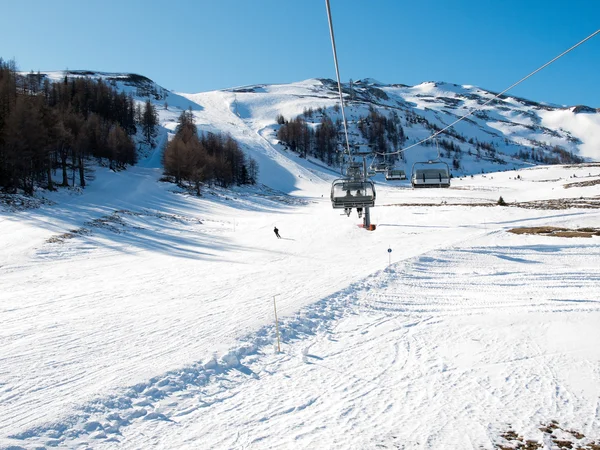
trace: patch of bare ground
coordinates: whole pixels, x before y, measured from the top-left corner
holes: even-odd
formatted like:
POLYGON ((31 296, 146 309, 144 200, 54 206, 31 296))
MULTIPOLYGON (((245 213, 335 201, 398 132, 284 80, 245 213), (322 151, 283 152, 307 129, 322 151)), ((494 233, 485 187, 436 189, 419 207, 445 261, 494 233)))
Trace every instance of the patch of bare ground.
POLYGON ((46 243, 62 243, 67 240, 71 239, 77 236, 89 235, 92 232, 86 228, 80 228, 78 229, 74 229, 62 234, 53 236, 46 240, 46 243))
POLYGON ((600 184, 600 179, 594 179, 596 180, 591 180, 579 182, 568 183, 564 185, 564 188, 569 189, 567 188, 578 187, 588 187, 600 184))
POLYGON ((521 227, 508 230, 510 232, 514 234, 523 234, 538 235, 558 237, 566 237, 570 238, 581 237, 589 238, 593 236, 600 236, 600 229, 587 227, 583 228, 572 229, 559 227, 547 226, 543 226, 539 227, 521 227))
POLYGON ((382 205, 383 206, 410 207, 436 207, 445 206, 452 207, 456 206, 461 207, 491 207, 495 206, 504 207, 514 207, 528 209, 553 210, 561 210, 573 208, 588 209, 600 209, 600 196, 595 197, 590 197, 568 198, 558 199, 540 200, 525 202, 500 203, 491 201, 489 202, 458 203, 450 202, 426 203, 401 203, 382 205))
POLYGON ((562 167, 566 168, 583 168, 596 167, 600 167, 600 163, 596 162, 589 162, 587 163, 576 164, 570 165, 566 165, 562 167))
POLYGON ((479 207, 488 207, 497 206, 497 202, 493 202, 488 202, 466 203, 443 202, 433 203, 399 203, 383 205, 382 206, 412 207, 418 206, 419 207, 425 207, 456 206, 479 207))
MULTIPOLYGON (((582 433, 572 429, 562 428, 557 421, 553 420, 549 424, 541 424, 539 429, 544 435, 544 440, 547 444, 552 443, 552 449, 595 450, 600 450, 600 441, 589 439, 582 433)), ((498 450, 535 450, 545 448, 543 443, 533 440, 526 440, 514 430, 510 429, 500 435, 499 442, 494 444, 494 448, 498 450)))
POLYGON ((526 440, 521 436, 513 430, 508 430, 500 435, 502 439, 503 443, 496 443, 495 448, 499 450, 536 450, 542 448, 542 444, 536 441, 532 440, 526 440))
POLYGON ((600 197, 596 196, 597 197, 586 197, 572 198, 554 199, 533 201, 507 204, 507 206, 513 206, 528 209, 562 210, 563 209, 577 208, 586 209, 600 209, 600 197))
POLYGON ((9 212, 23 211, 23 210, 39 208, 44 205, 52 205, 55 203, 45 198, 40 198, 18 194, 6 194, 0 192, 0 211, 5 210, 9 212))

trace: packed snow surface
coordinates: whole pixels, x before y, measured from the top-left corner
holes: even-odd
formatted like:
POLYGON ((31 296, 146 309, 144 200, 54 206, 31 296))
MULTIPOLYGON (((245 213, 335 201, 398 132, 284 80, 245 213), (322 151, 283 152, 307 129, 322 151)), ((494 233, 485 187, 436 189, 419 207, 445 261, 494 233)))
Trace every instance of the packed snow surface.
MULTIPOLYGON (((492 449, 509 429, 554 449, 539 427, 554 420, 566 430, 577 430, 590 438, 600 439, 600 238, 570 238, 510 234, 507 230, 523 226, 599 227, 600 209, 524 209, 511 203, 565 198, 597 200, 600 194, 600 166, 537 167, 454 179, 450 189, 412 190, 407 182, 387 182, 377 178, 377 206, 371 210, 375 231, 361 229, 355 211, 349 218, 332 209, 327 196, 335 173, 283 150, 261 134, 281 105, 244 103, 238 93, 239 109, 233 114, 231 92, 187 97, 201 107, 193 110, 201 129, 230 123, 229 129, 260 162, 262 185, 225 190, 205 187, 201 198, 161 181, 159 149, 136 167, 116 173, 98 166, 87 188, 46 194, 51 203, 35 209, 3 208, 0 212, 0 449, 68 448, 301 448, 492 449), (279 317, 281 351, 277 351, 274 303, 279 317), (566 184, 583 181, 592 183, 566 188, 566 184), (282 239, 275 238, 273 227, 278 226, 282 239), (497 206, 500 195, 509 205, 497 206)), ((163 124, 168 130, 178 112, 163 111, 163 124)))
POLYGON ((585 176, 588 168, 539 168, 495 174, 455 181, 451 189, 412 190, 403 185, 379 187, 378 207, 372 210, 375 233, 358 228, 356 215, 349 218, 331 209, 327 196, 288 196, 264 189, 206 190, 202 199, 175 192, 173 185, 157 182, 161 170, 139 167, 117 174, 98 168, 95 180, 82 194, 64 191, 53 196, 54 205, 32 210, 2 212, 0 225, 3 251, 0 262, 1 333, 0 400, 2 446, 161 448, 363 448, 402 445, 406 448, 488 448, 509 424, 536 439, 540 423, 554 420, 593 436, 600 436, 598 401, 600 390, 600 248, 597 238, 556 238, 508 234, 506 229, 526 225, 594 226, 598 224, 598 210, 537 210, 492 206, 453 206, 498 199, 542 199, 560 195, 598 195, 597 187, 563 188, 571 175, 585 176), (281 353, 275 353, 273 296, 281 319, 281 353), (283 239, 276 239, 271 228, 277 224, 283 239))

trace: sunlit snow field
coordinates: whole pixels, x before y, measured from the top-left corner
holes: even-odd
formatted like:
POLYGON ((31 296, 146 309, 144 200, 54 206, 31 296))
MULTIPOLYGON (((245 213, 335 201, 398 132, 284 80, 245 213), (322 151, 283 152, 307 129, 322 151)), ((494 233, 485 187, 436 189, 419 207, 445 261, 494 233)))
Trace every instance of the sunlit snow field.
POLYGON ((258 189, 231 191, 206 190, 202 199, 178 193, 172 184, 158 182, 159 169, 139 167, 117 174, 98 167, 95 180, 83 194, 63 192, 54 195, 55 205, 27 211, 6 211, 1 213, 0 306, 1 315, 0 430, 3 448, 49 446, 107 448, 351 448, 490 448, 509 425, 533 439, 542 439, 540 424, 555 420, 590 437, 600 437, 598 402, 600 391, 600 246, 597 238, 561 238, 508 234, 507 228, 536 225, 597 226, 600 213, 595 209, 536 210, 508 207, 456 206, 452 203, 495 202, 501 194, 508 201, 599 195, 598 187, 563 189, 572 174, 590 177, 589 168, 543 168, 509 172, 456 180, 451 189, 413 190, 401 183, 378 186, 378 206, 371 211, 376 232, 363 231, 355 214, 349 218, 330 208, 326 183, 315 183, 313 192, 292 197, 258 189), (275 352, 274 295, 281 321, 281 353, 275 352), (439 206, 391 206, 402 203, 435 203, 439 206), (277 224, 283 239, 276 239, 271 228, 277 224), (67 230, 86 230, 60 239, 67 230))

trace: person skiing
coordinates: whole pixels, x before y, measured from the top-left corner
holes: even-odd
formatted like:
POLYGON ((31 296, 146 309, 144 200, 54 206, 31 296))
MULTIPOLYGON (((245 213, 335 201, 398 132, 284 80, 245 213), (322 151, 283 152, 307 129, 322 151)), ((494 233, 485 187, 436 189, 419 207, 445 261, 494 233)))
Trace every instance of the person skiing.
POLYGON ((278 239, 281 239, 281 236, 279 235, 279 231, 277 227, 275 225, 274 230, 274 232, 278 239))

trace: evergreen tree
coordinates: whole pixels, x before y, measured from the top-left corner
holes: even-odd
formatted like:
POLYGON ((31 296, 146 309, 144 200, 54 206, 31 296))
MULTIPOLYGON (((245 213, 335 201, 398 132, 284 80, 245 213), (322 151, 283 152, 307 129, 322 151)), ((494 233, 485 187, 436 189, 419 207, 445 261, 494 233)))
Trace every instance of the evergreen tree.
POLYGON ((148 98, 145 103, 142 115, 142 130, 144 137, 145 143, 153 148, 155 147, 154 139, 157 135, 158 118, 158 114, 155 107, 148 98))

